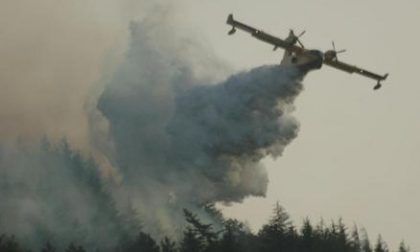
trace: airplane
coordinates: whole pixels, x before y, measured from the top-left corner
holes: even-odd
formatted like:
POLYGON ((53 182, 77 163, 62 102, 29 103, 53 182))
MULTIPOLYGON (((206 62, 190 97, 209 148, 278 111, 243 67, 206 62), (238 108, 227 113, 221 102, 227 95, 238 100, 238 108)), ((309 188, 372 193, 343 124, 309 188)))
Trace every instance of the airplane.
POLYGON ((279 49, 279 47, 285 50, 283 58, 280 65, 293 65, 304 71, 316 70, 321 68, 323 64, 324 64, 351 74, 356 73, 369 78, 376 80, 377 82, 373 89, 378 90, 382 86, 381 81, 385 81, 389 74, 380 75, 364 69, 339 61, 337 55, 346 51, 347 50, 336 50, 334 42, 332 43, 333 49, 329 50, 324 53, 318 50, 310 50, 306 49, 300 40, 300 37, 304 35, 305 31, 302 32, 297 36, 292 29, 286 39, 281 39, 271 35, 263 31, 252 27, 234 19, 233 14, 230 14, 227 19, 227 24, 232 26, 232 29, 227 33, 232 36, 236 31, 237 28, 249 33, 257 39, 270 44, 274 46, 273 50, 279 49))

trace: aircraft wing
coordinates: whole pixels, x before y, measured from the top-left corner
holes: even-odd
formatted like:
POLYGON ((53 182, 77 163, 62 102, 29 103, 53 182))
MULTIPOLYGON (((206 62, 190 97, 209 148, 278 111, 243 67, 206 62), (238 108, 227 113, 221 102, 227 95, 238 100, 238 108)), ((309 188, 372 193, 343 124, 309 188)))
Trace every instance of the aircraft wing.
POLYGON ((324 61, 324 64, 328 65, 337 69, 344 71, 348 73, 356 73, 361 75, 378 81, 378 82, 386 79, 388 75, 388 74, 383 75, 383 76, 355 66, 339 61, 335 59, 333 60, 328 60, 324 61))
POLYGON ((298 48, 297 46, 291 45, 284 40, 281 39, 276 37, 250 26, 235 20, 234 19, 232 14, 230 14, 227 20, 227 24, 232 25, 232 30, 228 34, 232 34, 236 31, 236 27, 237 28, 244 31, 249 33, 254 37, 260 40, 270 44, 274 46, 275 50, 278 47, 285 48, 283 49, 294 47, 298 48))

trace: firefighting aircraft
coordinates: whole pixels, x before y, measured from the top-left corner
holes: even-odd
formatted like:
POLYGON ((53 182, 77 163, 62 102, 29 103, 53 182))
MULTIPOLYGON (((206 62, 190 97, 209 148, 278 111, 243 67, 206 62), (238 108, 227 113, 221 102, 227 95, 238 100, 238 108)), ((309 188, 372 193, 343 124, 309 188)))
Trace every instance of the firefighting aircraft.
POLYGON ((288 37, 285 39, 280 39, 265 32, 249 26, 234 19, 232 14, 230 14, 227 20, 227 24, 232 26, 232 29, 227 33, 232 36, 236 31, 237 28, 249 33, 257 39, 268 43, 274 46, 273 50, 279 49, 279 47, 285 50, 283 58, 280 64, 283 65, 294 65, 305 71, 320 69, 324 64, 346 72, 351 74, 356 73, 375 80, 378 82, 374 87, 374 91, 382 87, 381 82, 388 77, 388 73, 383 76, 343 62, 339 61, 337 55, 346 51, 347 50, 336 50, 334 42, 332 43, 333 49, 329 50, 324 53, 318 50, 310 50, 306 49, 300 40, 300 36, 304 35, 305 31, 302 32, 298 35, 295 34, 293 30, 290 30, 288 37))

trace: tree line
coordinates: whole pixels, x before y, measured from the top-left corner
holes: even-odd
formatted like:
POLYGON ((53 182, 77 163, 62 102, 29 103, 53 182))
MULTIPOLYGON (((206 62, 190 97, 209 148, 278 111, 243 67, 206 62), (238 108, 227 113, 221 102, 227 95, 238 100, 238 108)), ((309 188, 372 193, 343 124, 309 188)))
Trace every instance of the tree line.
MULTIPOLYGON (((112 251, 119 252, 258 252, 356 252, 391 252, 387 245, 379 235, 376 241, 372 244, 369 239, 367 233, 364 229, 360 230, 356 227, 350 229, 340 220, 332 222, 328 225, 321 221, 315 225, 307 218, 299 229, 292 223, 288 214, 281 205, 276 204, 271 219, 256 233, 251 232, 247 225, 235 219, 223 219, 223 224, 221 230, 216 230, 213 224, 205 224, 191 211, 184 209, 184 213, 186 224, 180 239, 176 240, 166 237, 157 242, 152 236, 139 229, 138 235, 133 238, 120 242, 112 251)), ((33 250, 22 247, 14 236, 3 234, 0 238, 0 252, 29 252, 33 250)), ((63 252, 89 252, 76 241, 70 244, 63 252)), ((40 252, 58 252, 54 245, 47 241, 40 252)), ((210 212, 219 218, 223 218, 218 210, 213 206, 209 206, 210 212)), ((409 252, 409 248, 402 241, 397 252, 409 252)))
MULTIPOLYGON (((184 209, 185 225, 176 237, 167 237, 157 240, 155 231, 152 236, 142 228, 140 218, 132 206, 117 208, 113 198, 100 176, 98 166, 92 158, 86 158, 71 149, 65 140, 60 144, 53 146, 45 139, 39 149, 22 149, 10 162, 0 163, 0 252, 108 252, 240 252, 283 252, 391 252, 380 236, 371 244, 365 229, 360 230, 356 227, 348 228, 340 220, 326 224, 323 220, 315 225, 307 218, 300 227, 295 226, 282 206, 276 204, 271 218, 255 233, 244 223, 234 219, 225 219, 220 211, 212 204, 199 208, 209 216, 212 223, 206 223, 190 210, 184 209), (28 218, 13 219, 15 215, 10 209, 17 209, 22 205, 14 205, 18 195, 26 196, 36 194, 37 201, 44 211, 39 211, 37 218, 48 222, 48 226, 42 222, 32 223, 31 229, 25 231, 31 236, 16 233, 28 222, 28 218), (70 210, 76 207, 84 212, 84 221, 80 223, 70 210), (8 177, 21 178, 21 180, 9 181, 8 177), (24 176, 27 167, 31 167, 31 172, 24 176), (67 191, 73 192, 70 196, 67 191)), ((410 250, 402 241, 397 252, 406 252, 410 250)), ((174 211, 183 211, 177 207, 174 211)), ((0 147, 0 161, 2 157, 0 147)))

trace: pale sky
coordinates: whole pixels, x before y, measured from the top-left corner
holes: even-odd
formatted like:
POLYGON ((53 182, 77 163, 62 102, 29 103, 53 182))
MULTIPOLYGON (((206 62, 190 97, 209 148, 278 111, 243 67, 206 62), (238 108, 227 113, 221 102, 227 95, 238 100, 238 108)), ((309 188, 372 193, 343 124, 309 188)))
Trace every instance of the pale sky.
MULTIPOLYGON (((379 232, 393 249, 403 238, 413 251, 420 251, 419 227, 420 223, 420 187, 418 183, 420 172, 420 98, 420 87, 418 77, 420 6, 420 1, 356 0, 352 1, 324 0, 261 0, 166 0, 179 6, 177 14, 184 32, 190 30, 204 43, 232 67, 232 73, 266 64, 280 63, 283 50, 272 51, 272 47, 239 31, 233 36, 227 36, 228 27, 225 23, 228 14, 233 13, 237 19, 280 37, 287 36, 289 27, 297 32, 307 30, 302 40, 307 48, 328 50, 333 39, 338 49, 347 49, 346 53, 339 56, 341 60, 381 74, 391 73, 381 90, 373 92, 374 81, 357 75, 352 75, 324 66, 321 70, 309 73, 305 80, 305 91, 297 98, 295 115, 301 124, 300 134, 286 149, 282 157, 277 160, 265 159, 270 181, 266 198, 249 198, 244 202, 224 209, 225 215, 248 221, 255 231, 267 220, 276 201, 285 207, 297 225, 308 215, 315 222, 322 217, 326 220, 341 218, 352 227, 353 223, 366 227, 373 242, 379 232)), ((129 20, 144 8, 141 0, 123 0, 117 3, 113 0, 65 1, 48 0, 38 1, 19 1, 3 0, 0 10, 0 68, 3 91, 0 95, 0 116, 7 119, 0 124, 1 134, 10 135, 9 129, 40 131, 52 126, 53 135, 77 135, 72 137, 83 146, 87 122, 81 120, 85 96, 100 78, 105 59, 112 57, 107 52, 125 43, 120 37, 127 36, 129 20), (44 111, 31 122, 27 119, 35 111, 44 111), (69 111, 69 104, 81 104, 69 111), (117 12, 124 12, 124 18, 119 18, 117 12), (22 115, 28 123, 19 123, 22 115), (81 128, 80 132, 75 132, 74 128, 81 128), (51 125, 50 119, 58 123, 51 125), (69 26, 67 20, 73 20, 69 26)))
POLYGON ((308 74, 305 80, 305 90, 297 100, 295 115, 302 125, 299 135, 278 160, 266 160, 270 181, 267 198, 249 198, 242 204, 237 204, 224 210, 227 215, 248 221, 255 230, 266 222, 276 201, 284 206, 298 225, 308 215, 314 222, 322 217, 327 220, 343 217, 344 221, 351 226, 355 223, 366 228, 372 241, 376 241, 376 235, 380 232, 391 248, 396 248, 403 238, 413 251, 420 251, 419 227, 420 223, 420 187, 418 183, 420 172, 420 111, 420 87, 417 75, 420 38, 418 27, 420 23, 420 1, 390 1, 376 0, 336 1, 268 0, 264 1, 238 0, 213 1, 188 1, 188 8, 184 14, 188 18, 186 26, 199 31, 218 55, 228 62, 237 70, 247 69, 263 64, 271 64, 281 61, 282 51, 273 52, 271 47, 239 31, 233 36, 225 35, 229 29, 224 23, 227 15, 232 12, 237 19, 280 37, 286 37, 289 28, 307 31, 302 40, 306 47, 324 50, 331 49, 331 40, 335 41, 338 49, 347 49, 346 53, 338 56, 341 60, 381 74, 389 72, 390 76, 380 91, 371 91, 375 81, 356 75, 352 75, 324 66, 321 70, 308 74))

